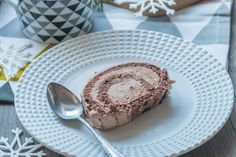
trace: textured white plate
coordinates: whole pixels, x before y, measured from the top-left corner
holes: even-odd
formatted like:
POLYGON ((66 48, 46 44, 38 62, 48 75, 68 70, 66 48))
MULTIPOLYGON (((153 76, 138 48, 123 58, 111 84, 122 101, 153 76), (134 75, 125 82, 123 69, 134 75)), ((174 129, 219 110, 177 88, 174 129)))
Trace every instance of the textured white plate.
POLYGON ((176 37, 156 32, 136 30, 134 31, 123 30, 119 31, 111 31, 96 33, 71 40, 54 47, 31 64, 20 80, 15 97, 15 105, 17 113, 22 123, 28 132, 40 142, 51 149, 68 156, 89 157, 102 157, 106 156, 101 147, 87 129, 77 121, 62 121, 55 116, 48 104, 46 96, 46 87, 49 82, 58 82, 66 86, 79 96, 84 86, 88 80, 94 73, 102 70, 112 65, 134 61, 139 61, 152 63, 167 68, 170 74, 171 79, 176 80, 171 93, 160 106, 146 113, 125 126, 103 133, 104 137, 128 157, 152 157, 177 156, 193 149, 205 142, 218 132, 223 126, 227 120, 231 112, 233 103, 233 90, 230 78, 223 66, 218 61, 205 51, 193 44, 176 37))

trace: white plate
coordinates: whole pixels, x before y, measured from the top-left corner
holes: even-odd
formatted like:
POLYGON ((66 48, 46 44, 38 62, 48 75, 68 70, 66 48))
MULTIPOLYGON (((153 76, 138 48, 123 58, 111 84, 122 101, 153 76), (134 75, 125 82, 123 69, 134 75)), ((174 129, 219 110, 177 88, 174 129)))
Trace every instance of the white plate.
POLYGON ((227 120, 231 112, 233 104, 233 88, 229 75, 221 64, 207 52, 193 44, 176 37, 156 32, 136 30, 134 31, 124 30, 118 31, 110 31, 91 34, 74 39, 61 44, 53 48, 33 62, 22 77, 19 83, 15 97, 15 102, 16 110, 20 120, 28 132, 40 142, 51 149, 67 156, 90 157, 104 157, 105 155, 101 147, 87 129, 77 121, 62 121, 53 113, 48 104, 46 96, 46 87, 49 82, 58 82, 66 86, 79 96, 84 86, 88 80, 94 73, 102 70, 112 65, 134 61, 139 61, 152 63, 167 68, 170 74, 171 79, 176 80, 170 95, 165 100, 161 105, 139 117, 130 123, 122 127, 103 133, 104 137, 128 157, 152 157, 177 156, 193 149, 205 142, 217 133, 223 126, 227 120))

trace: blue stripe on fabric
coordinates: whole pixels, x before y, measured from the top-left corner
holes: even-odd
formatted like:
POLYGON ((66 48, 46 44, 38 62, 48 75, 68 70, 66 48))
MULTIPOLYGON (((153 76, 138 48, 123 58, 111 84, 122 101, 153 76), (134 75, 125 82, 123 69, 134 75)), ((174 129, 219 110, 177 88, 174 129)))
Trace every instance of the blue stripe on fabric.
POLYGON ((16 18, 14 19, 0 29, 0 36, 8 37, 21 38, 28 38, 23 34, 22 27, 20 25, 18 18, 16 18))
POLYGON ((195 38, 193 41, 194 43, 203 45, 208 44, 229 44, 230 34, 230 18, 229 13, 230 11, 228 7, 224 4, 217 9, 217 10, 210 21, 209 22, 199 33, 195 38))
POLYGON ((149 17, 148 19, 137 26, 137 29, 141 29, 154 31, 170 34, 175 36, 182 37, 182 36, 178 29, 175 25, 175 24, 171 22, 170 18, 167 16, 163 16, 161 17, 149 17))

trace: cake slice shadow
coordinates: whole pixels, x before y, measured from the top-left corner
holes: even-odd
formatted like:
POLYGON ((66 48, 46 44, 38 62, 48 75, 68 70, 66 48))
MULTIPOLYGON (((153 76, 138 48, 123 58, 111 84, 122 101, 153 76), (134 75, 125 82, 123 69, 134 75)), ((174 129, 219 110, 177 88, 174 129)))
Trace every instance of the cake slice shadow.
POLYGON ((146 112, 141 116, 138 117, 129 123, 125 125, 118 128, 113 129, 105 132, 101 132, 102 135, 107 139, 114 142, 119 141, 126 140, 130 138, 134 138, 140 134, 146 133, 154 129, 152 128, 158 129, 158 126, 163 125, 169 118, 173 116, 174 112, 172 107, 171 100, 170 96, 167 96, 160 105, 146 112))

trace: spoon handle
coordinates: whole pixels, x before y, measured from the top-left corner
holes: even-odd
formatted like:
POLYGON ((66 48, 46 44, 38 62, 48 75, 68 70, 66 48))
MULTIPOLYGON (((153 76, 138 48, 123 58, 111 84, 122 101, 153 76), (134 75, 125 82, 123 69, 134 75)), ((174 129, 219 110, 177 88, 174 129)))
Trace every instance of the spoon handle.
POLYGON ((86 125, 94 135, 101 144, 105 151, 109 157, 124 157, 124 155, 123 155, 119 152, 110 144, 101 136, 99 135, 95 129, 91 127, 91 126, 84 118, 80 117, 78 119, 86 125))

